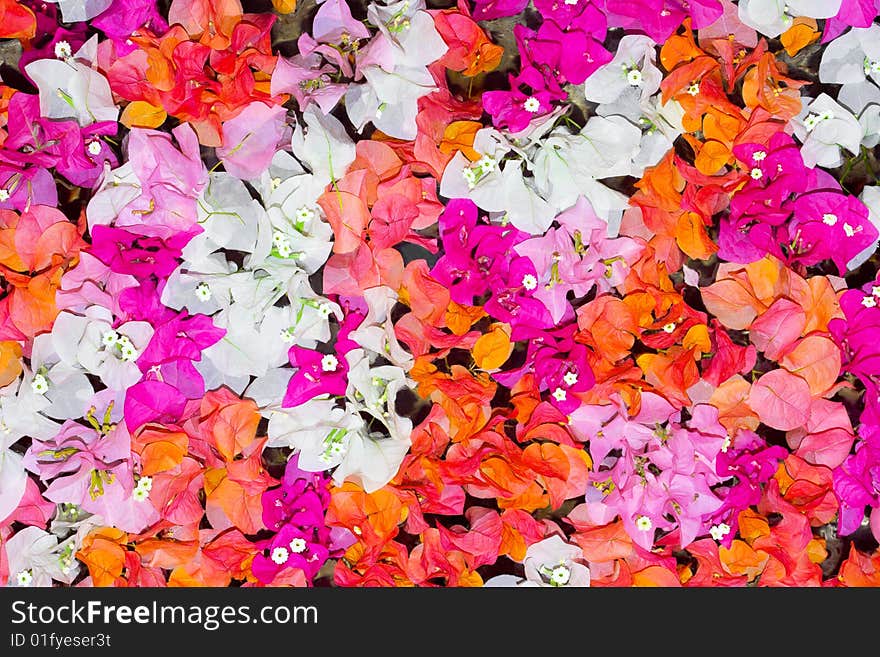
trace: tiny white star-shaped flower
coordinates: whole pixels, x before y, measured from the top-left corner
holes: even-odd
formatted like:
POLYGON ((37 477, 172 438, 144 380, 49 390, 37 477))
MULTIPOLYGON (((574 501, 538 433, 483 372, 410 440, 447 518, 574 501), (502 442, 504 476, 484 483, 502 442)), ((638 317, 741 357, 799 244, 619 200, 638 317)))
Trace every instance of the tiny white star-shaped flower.
POLYGON ((876 286, 872 286, 872 295, 880 297, 880 285, 874 285, 876 286))
POLYGON ((831 213, 824 213, 822 219, 824 224, 831 226, 833 226, 838 222, 838 218, 835 214, 831 213))
POLYGON ((299 220, 304 222, 312 220, 315 216, 315 212, 307 206, 303 206, 296 210, 296 218, 299 220))
POLYGON ((760 150, 753 153, 752 158, 755 162, 759 162, 765 159, 767 155, 766 151, 760 150))
POLYGON ((88 152, 92 155, 99 155, 102 149, 100 143, 96 140, 89 142, 87 148, 88 152))
POLYGON ((281 340, 288 344, 292 344, 295 340, 295 336, 292 327, 288 327, 281 330, 279 334, 281 340))
POLYGON ((556 586, 564 586, 570 581, 571 571, 566 565, 559 565, 553 568, 549 576, 550 583, 556 586))
POLYGON ((536 113, 540 111, 540 101, 533 96, 526 99, 523 104, 523 109, 528 112, 532 113, 536 113))
POLYGON ((872 296, 864 296, 861 303, 864 307, 869 308, 876 307, 877 303, 876 299, 872 296))
POLYGON ((19 587, 29 587, 33 580, 33 576, 29 570, 24 570, 16 574, 16 582, 19 587))
POLYGON ((195 294, 198 299, 204 302, 210 300, 212 296, 212 292, 209 285, 204 282, 200 282, 195 289, 195 294))
POLYGON ((56 43, 54 47, 54 53, 57 59, 66 59, 72 57, 72 49, 70 43, 65 40, 61 40, 56 43))
POLYGON ((525 289, 529 291, 536 290, 538 283, 537 278, 531 274, 526 274, 522 280, 522 284, 525 289))
POLYGON ((289 545, 291 551, 298 554, 304 552, 307 546, 306 541, 302 538, 296 538, 292 539, 289 545))
POLYGON ((104 333, 102 337, 102 344, 107 347, 111 347, 115 345, 119 340, 120 336, 116 331, 111 330, 104 333))
POLYGON ((651 530, 653 526, 651 519, 643 515, 639 515, 636 520, 636 526, 639 531, 643 531, 645 532, 651 530))
POLYGON ((569 371, 564 375, 563 380, 566 384, 566 385, 571 386, 576 384, 578 380, 577 372, 569 371))
POLYGON ((673 322, 669 322, 663 326, 663 331, 669 334, 673 333, 676 329, 676 324, 673 322))
POLYGON ((552 395, 555 400, 559 402, 565 401, 567 397, 567 394, 565 390, 561 388, 557 388, 553 391, 552 395))
POLYGON ((31 384, 32 390, 37 394, 41 395, 48 391, 49 385, 47 379, 40 373, 35 374, 31 384))
POLYGON ((692 96, 697 96, 700 90, 700 86, 698 82, 692 82, 687 89, 687 93, 692 96))
POLYGON ((643 79, 641 71, 637 69, 632 69, 627 72, 626 77, 628 83, 632 86, 641 86, 643 79))
POLYGON ((132 493, 132 497, 135 501, 140 502, 146 501, 149 497, 149 491, 143 488, 135 488, 132 493))
POLYGON ((755 167, 751 169, 750 174, 751 178, 755 180, 761 179, 763 177, 763 173, 761 169, 757 167, 755 167))
POLYGON ((329 354, 324 356, 321 360, 321 367, 323 371, 328 372, 332 372, 336 370, 338 366, 338 359, 333 354, 329 354))
POLYGON ((287 549, 283 547, 277 547, 272 550, 271 556, 271 560, 278 565, 282 565, 288 561, 289 557, 289 553, 287 549))
POLYGON ((730 526, 725 523, 721 523, 710 528, 710 534, 713 539, 717 541, 721 541, 731 530, 730 526))

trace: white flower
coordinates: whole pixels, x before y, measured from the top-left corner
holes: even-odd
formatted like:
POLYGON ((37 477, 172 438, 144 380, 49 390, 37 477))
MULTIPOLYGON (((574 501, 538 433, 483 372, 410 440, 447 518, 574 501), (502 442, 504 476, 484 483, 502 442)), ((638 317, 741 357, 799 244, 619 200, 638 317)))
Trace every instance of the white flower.
POLYGON ((204 302, 210 300, 212 296, 212 292, 210 286, 205 282, 200 282, 195 289, 195 295, 199 300, 204 302))
POLYGON ((292 539, 289 545, 291 551, 298 554, 304 552, 307 546, 306 540, 297 537, 297 538, 292 539))
POLYGON ((854 236, 856 231, 854 229, 849 223, 845 222, 844 223, 842 227, 844 232, 847 237, 852 237, 854 236))
POLYGON ((563 389, 558 387, 551 393, 554 399, 559 402, 565 401, 567 397, 567 392, 563 389))
POLYGON ((690 84, 687 89, 687 93, 692 96, 698 96, 700 89, 700 83, 695 81, 690 84))
POLYGON ((540 101, 536 98, 532 96, 532 97, 527 98, 523 105, 523 109, 528 112, 533 113, 537 113, 540 109, 540 101))
POLYGON ((139 355, 138 351, 127 336, 121 335, 120 336, 116 345, 120 348, 121 359, 124 361, 133 361, 137 359, 139 355))
POLYGON ((33 576, 29 570, 24 570, 16 574, 15 578, 17 586, 22 587, 28 587, 32 584, 33 580, 33 576))
POLYGON ((49 387, 47 379, 40 373, 35 374, 31 383, 32 390, 37 394, 41 395, 47 392, 49 387))
POLYGON ((568 544, 559 535, 553 535, 531 545, 527 550, 523 563, 526 580, 515 584, 525 586, 552 587, 590 587, 590 571, 584 558, 583 552, 579 546, 568 544))
POLYGON ((336 371, 339 363, 337 358, 333 354, 329 354, 324 356, 321 360, 321 367, 323 371, 328 372, 332 372, 336 371))
POLYGON ((272 561, 278 565, 282 565, 286 563, 289 558, 289 553, 287 549, 283 547, 277 547, 272 550, 271 557, 272 561))
POLYGON ((143 476, 138 479, 137 487, 135 487, 148 491, 152 490, 152 478, 148 476, 143 476))
POLYGON ((880 297, 880 286, 873 286, 872 289, 872 293, 875 297, 876 296, 880 297))
POLYGON ((116 344, 120 337, 116 331, 111 330, 105 332, 102 337, 101 341, 103 345, 107 347, 111 347, 116 344))
POLYGON ((525 289, 529 291, 535 290, 537 288, 538 282, 535 276, 531 274, 525 274, 522 280, 522 284, 525 289))
POLYGON ((838 218, 835 214, 831 213, 824 213, 823 216, 823 223, 830 226, 834 226, 837 222, 838 218))
POLYGON ((146 501, 149 497, 149 491, 145 489, 141 488, 135 488, 132 493, 132 498, 137 502, 142 502, 146 501))
POLYGON ((89 142, 87 148, 88 152, 92 155, 96 156, 100 154, 102 149, 100 143, 97 140, 89 142))
POLYGON ((288 344, 292 344, 295 342, 296 338, 293 327, 288 327, 280 330, 279 336, 284 343, 288 344))
POLYGON ((312 209, 306 206, 300 206, 296 211, 295 215, 297 220, 303 222, 307 222, 313 220, 317 214, 312 209))
POLYGON ((752 158, 755 162, 759 162, 764 160, 766 158, 767 154, 765 151, 761 150, 757 151, 756 150, 754 154, 753 152, 752 158))
POLYGON ((4 202, 10 198, 10 193, 7 189, 3 188, 0 188, 0 202, 4 202))
POLYGON ((636 520, 636 526, 639 531, 647 532, 651 530, 653 526, 651 519, 648 517, 643 515, 639 515, 636 520))
POLYGON ((571 569, 570 569, 564 565, 558 565, 550 571, 549 579, 551 584, 555 586, 565 586, 570 581, 571 575, 571 569))
POLYGON ((790 121, 795 135, 803 144, 801 151, 805 165, 812 168, 816 166, 831 167, 840 166, 844 160, 840 149, 845 150, 854 155, 859 153, 864 130, 856 117, 827 94, 822 93, 803 107, 801 113, 790 121))
POLYGON ((571 386, 576 384, 578 380, 577 374, 573 371, 569 371, 564 375, 563 379, 567 386, 571 386))
POLYGON ((56 43, 54 47, 54 53, 57 58, 62 59, 66 59, 72 56, 72 49, 69 42, 65 40, 61 40, 56 43))
POLYGON ((763 177, 763 173, 761 169, 759 167, 755 167, 751 169, 750 174, 751 178, 757 180, 761 179, 763 177))
POLYGON ((656 59, 656 43, 645 35, 626 35, 620 41, 614 59, 596 70, 584 83, 584 92, 587 100, 599 103, 613 103, 624 96, 636 105, 644 103, 658 91, 663 76, 654 63, 656 59))
POLYGON ((662 328, 662 329, 665 333, 669 334, 673 333, 676 329, 676 324, 673 322, 672 322, 665 324, 662 328))
POLYGON ((864 296, 861 303, 864 307, 868 308, 877 307, 877 302, 873 296, 864 296))
POLYGON ((710 528, 710 534, 713 539, 717 541, 722 541, 723 537, 730 533, 731 529, 730 526, 725 523, 721 523, 710 528))

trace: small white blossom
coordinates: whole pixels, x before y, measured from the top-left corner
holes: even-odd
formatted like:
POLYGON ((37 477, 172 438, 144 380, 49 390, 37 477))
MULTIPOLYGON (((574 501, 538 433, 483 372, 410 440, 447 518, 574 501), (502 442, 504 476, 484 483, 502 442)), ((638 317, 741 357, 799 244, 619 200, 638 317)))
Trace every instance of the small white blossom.
POLYGON ((522 280, 522 284, 525 289, 529 291, 535 290, 537 288, 538 282, 535 276, 531 274, 526 274, 522 280))
POLYGON ((876 307, 877 303, 876 299, 872 296, 864 296, 861 303, 864 307, 869 308, 876 307))
POLYGON ((632 69, 626 72, 626 76, 627 82, 632 86, 641 86, 643 79, 641 71, 637 69, 632 69))
POLYGON ((643 515, 639 515, 636 520, 636 526, 638 530, 646 532, 651 530, 653 526, 651 519, 643 515))
POLYGON ((29 587, 33 580, 33 576, 29 570, 24 570, 16 574, 15 578, 16 582, 19 587, 29 587))
POLYGON ((102 337, 102 344, 107 347, 112 347, 119 341, 120 337, 116 331, 111 330, 104 333, 102 337))
POLYGON ((195 294, 198 299, 204 302, 210 300, 212 296, 212 292, 209 285, 204 282, 200 282, 195 289, 195 294))
POLYGON ((721 523, 710 528, 710 534, 713 539, 717 541, 722 541, 723 537, 730 533, 731 529, 730 526, 725 523, 721 523))
POLYGON ((759 162, 764 160, 766 158, 767 154, 764 150, 760 150, 753 153, 752 158, 755 162, 759 162))
POLYGON ((69 42, 65 40, 61 40, 56 43, 54 47, 54 53, 57 59, 66 59, 72 57, 72 50, 71 46, 69 42))
POLYGON ((578 380, 577 374, 573 371, 569 371, 564 375, 563 379, 567 386, 571 386, 576 384, 578 380))
POLYGON ((49 387, 47 379, 40 373, 35 374, 31 384, 32 390, 37 394, 41 395, 47 392, 49 387))
POLYGON ((823 216, 823 223, 830 226, 834 226, 837 222, 838 218, 835 214, 831 213, 824 213, 823 216))
POLYGON ((338 366, 338 359, 333 354, 329 354, 324 356, 321 360, 321 367, 323 371, 328 372, 332 372, 336 370, 338 366))
POLYGON ((528 112, 533 113, 537 113, 540 109, 540 103, 538 99, 532 96, 532 97, 527 98, 523 105, 523 109, 528 112))
POLYGON ((553 392, 552 395, 555 400, 559 402, 565 401, 567 397, 567 394, 565 390, 557 387, 553 392))
POLYGON ((306 540, 297 537, 297 538, 292 539, 289 545, 291 551, 298 554, 304 552, 307 546, 306 540))
POLYGON ((755 167, 751 169, 750 174, 751 178, 755 180, 758 180, 762 178, 763 174, 762 170, 759 167, 755 167))
POLYGON ((271 557, 272 561, 278 565, 282 565, 288 561, 289 557, 289 553, 287 549, 283 547, 277 547, 272 550, 271 557))
POLYGON ((670 322, 666 324, 665 324, 662 329, 665 333, 669 334, 673 333, 676 329, 676 325, 674 322, 670 322))
POLYGON ((571 577, 571 571, 566 565, 558 565, 551 570, 549 577, 550 583, 555 586, 565 586, 569 581, 571 577))

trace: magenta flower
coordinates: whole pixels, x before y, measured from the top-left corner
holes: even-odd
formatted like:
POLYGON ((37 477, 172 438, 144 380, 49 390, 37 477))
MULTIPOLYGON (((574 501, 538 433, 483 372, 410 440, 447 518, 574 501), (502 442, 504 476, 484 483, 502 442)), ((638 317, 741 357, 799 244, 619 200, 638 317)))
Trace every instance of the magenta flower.
POLYGON ((514 133, 524 130, 532 119, 551 112, 554 102, 566 100, 567 96, 555 79, 547 79, 537 68, 526 66, 517 76, 509 75, 510 91, 488 91, 483 94, 483 106, 485 111, 492 116, 493 124, 499 128, 505 128, 514 133))
POLYGON ((130 232, 123 229, 97 225, 92 231, 93 244, 89 252, 107 265, 113 272, 132 275, 139 279, 147 278, 152 275, 164 279, 177 267, 182 249, 200 229, 187 233, 178 233, 165 240, 158 237, 148 237, 130 232))
POLYGON ((282 406, 287 407, 296 406, 303 403, 316 396, 326 394, 339 396, 344 395, 347 387, 348 364, 344 357, 340 357, 335 353, 324 354, 315 350, 294 346, 289 351, 290 364, 297 368, 296 373, 291 377, 282 406))
POLYGON ((867 28, 871 26, 874 20, 880 13, 880 0, 843 0, 836 16, 826 19, 821 43, 826 43, 834 39, 841 34, 849 27, 867 28))
POLYGON ((848 263, 878 238, 878 231, 869 218, 868 208, 855 197, 840 193, 823 191, 802 195, 793 202, 794 221, 789 228, 789 234, 793 233, 791 243, 797 245, 790 259, 805 265, 813 265, 830 258, 842 276, 848 272, 848 263))
POLYGON ((325 473, 304 472, 298 466, 298 455, 293 455, 288 461, 280 486, 266 491, 262 496, 263 522, 275 535, 256 544, 263 550, 254 557, 252 569, 255 576, 264 584, 271 584, 277 575, 288 568, 301 568, 310 584, 329 557, 338 558, 357 538, 346 529, 338 527, 330 528, 326 526, 324 519, 330 496, 328 488, 331 478, 325 473))
POLYGON ((157 0, 114 0, 106 10, 89 22, 90 25, 101 31, 113 42, 118 56, 122 57, 137 49, 137 45, 131 42, 130 36, 143 28, 157 35, 162 35, 167 31, 168 25, 157 8, 157 0))

